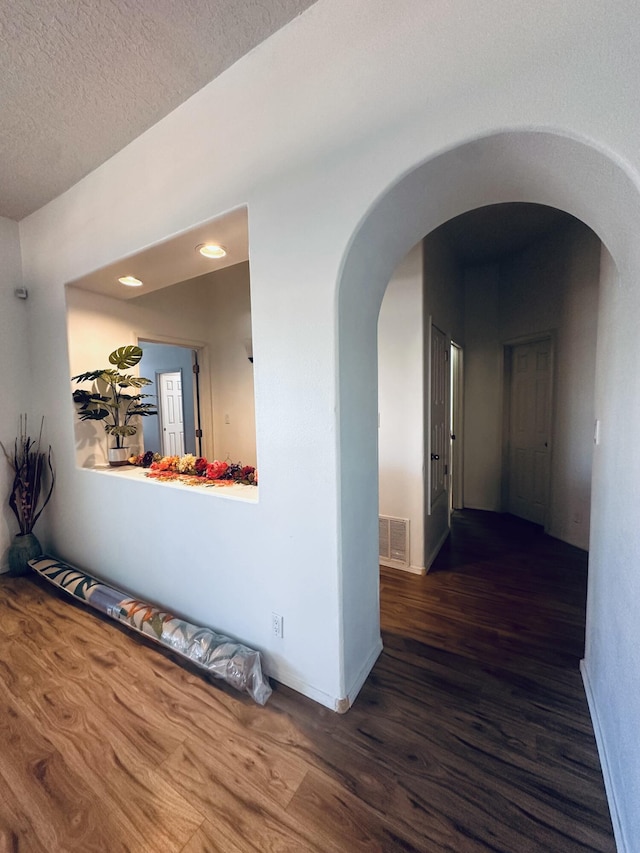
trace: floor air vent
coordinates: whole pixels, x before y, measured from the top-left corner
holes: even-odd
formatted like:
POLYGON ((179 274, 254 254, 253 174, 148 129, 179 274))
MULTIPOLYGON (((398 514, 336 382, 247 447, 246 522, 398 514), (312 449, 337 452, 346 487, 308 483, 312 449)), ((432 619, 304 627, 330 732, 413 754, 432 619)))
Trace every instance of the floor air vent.
POLYGON ((403 519, 383 516, 379 516, 379 558, 382 565, 393 567, 409 567, 409 519, 403 519))

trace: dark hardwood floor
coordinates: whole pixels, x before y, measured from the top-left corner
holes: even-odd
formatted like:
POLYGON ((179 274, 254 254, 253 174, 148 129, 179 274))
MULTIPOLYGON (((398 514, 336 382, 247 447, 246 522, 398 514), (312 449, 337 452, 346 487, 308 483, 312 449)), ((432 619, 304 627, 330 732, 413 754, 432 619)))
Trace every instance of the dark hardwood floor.
POLYGON ((432 851, 524 853, 528 852, 615 851, 596 750, 578 668, 583 649, 586 559, 583 553, 548 538, 527 524, 486 514, 464 512, 456 517, 453 534, 428 577, 382 569, 381 611, 385 649, 350 713, 340 717, 278 684, 265 709, 221 684, 214 685, 114 624, 62 599, 39 579, 0 579, 0 851, 172 851, 238 853, 245 851, 432 851))

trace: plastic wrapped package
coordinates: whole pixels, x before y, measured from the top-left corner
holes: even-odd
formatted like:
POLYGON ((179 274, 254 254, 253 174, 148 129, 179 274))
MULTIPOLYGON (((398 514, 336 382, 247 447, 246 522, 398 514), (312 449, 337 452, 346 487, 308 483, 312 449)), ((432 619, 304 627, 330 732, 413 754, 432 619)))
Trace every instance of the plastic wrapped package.
POLYGON ((260 653, 210 629, 192 624, 146 602, 132 598, 125 593, 62 561, 44 555, 29 561, 30 566, 42 577, 68 594, 182 656, 212 676, 224 680, 238 690, 247 693, 261 706, 266 703, 272 691, 262 672, 260 653))

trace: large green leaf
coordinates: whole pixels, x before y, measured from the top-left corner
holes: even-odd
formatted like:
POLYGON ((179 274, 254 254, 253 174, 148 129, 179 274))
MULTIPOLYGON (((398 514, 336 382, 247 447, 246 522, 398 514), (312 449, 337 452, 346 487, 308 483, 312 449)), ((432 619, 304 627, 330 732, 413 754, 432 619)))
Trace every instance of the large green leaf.
POLYGON ((152 381, 144 377, 138 377, 127 374, 118 374, 117 385, 122 388, 133 387, 139 388, 152 383, 152 381))
POLYGON ((126 437, 135 435, 137 432, 137 427, 128 424, 118 426, 105 424, 105 431, 112 436, 117 436, 126 437))
POLYGON ((97 370, 93 371, 89 371, 72 377, 72 381, 81 382, 90 381, 94 381, 102 378, 105 371, 101 370, 97 370))
POLYGON ((81 410, 78 414, 78 416, 81 421, 94 420, 104 420, 104 418, 108 417, 110 413, 108 409, 101 409, 97 408, 95 409, 91 409, 81 410))
POLYGON ((114 365, 120 370, 124 370, 133 367, 138 364, 142 357, 143 351, 139 346, 129 345, 128 346, 120 347, 112 352, 109 356, 109 362, 114 365))
POLYGON ((94 401, 97 395, 93 395, 91 392, 81 389, 77 389, 79 390, 74 391, 72 395, 73 401, 78 404, 82 404, 84 405, 94 401))
POLYGON ((150 404, 138 404, 130 406, 127 411, 127 416, 139 416, 143 417, 157 415, 158 413, 157 408, 154 404, 150 404))

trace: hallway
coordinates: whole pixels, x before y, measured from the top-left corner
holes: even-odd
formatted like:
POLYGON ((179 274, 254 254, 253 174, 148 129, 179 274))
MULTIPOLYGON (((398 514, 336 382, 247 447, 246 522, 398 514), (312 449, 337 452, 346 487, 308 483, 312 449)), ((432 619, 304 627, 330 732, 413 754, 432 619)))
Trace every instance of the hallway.
MULTIPOLYGON (((385 650, 370 680, 377 689, 398 692, 390 717, 405 717, 407 728, 415 727, 415 760, 421 771, 420 803, 431 815, 428 824, 438 826, 437 816, 455 832, 455 842, 429 834, 425 821, 426 850, 574 851, 581 850, 615 850, 598 757, 578 664, 583 655, 587 567, 586 553, 543 534, 540 528, 513 517, 467 510, 454 513, 451 535, 426 578, 382 568, 381 581, 381 618, 385 650)), ((370 698, 380 716, 380 704, 366 686, 355 707, 370 698)))
POLYGON ((584 635, 587 571, 587 553, 543 534, 540 527, 512 516, 488 512, 466 510, 453 513, 451 533, 427 577, 416 581, 401 572, 383 569, 381 601, 383 630, 421 641, 431 647, 453 652, 483 663, 494 663, 502 668, 529 669, 539 664, 577 671, 584 652, 584 635))

